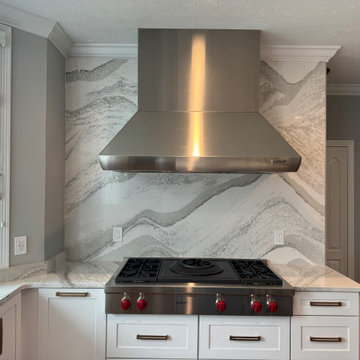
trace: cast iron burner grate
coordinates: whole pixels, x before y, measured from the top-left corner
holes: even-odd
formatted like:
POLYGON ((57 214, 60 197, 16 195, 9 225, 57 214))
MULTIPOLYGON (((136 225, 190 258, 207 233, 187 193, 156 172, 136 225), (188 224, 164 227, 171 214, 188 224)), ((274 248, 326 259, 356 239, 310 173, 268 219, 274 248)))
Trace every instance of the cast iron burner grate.
POLYGON ((116 278, 115 282, 156 282, 158 274, 160 269, 161 259, 149 258, 130 258, 120 272, 116 278))
POLYGON ((239 277, 241 281, 241 284, 248 285, 282 285, 282 280, 269 268, 260 260, 230 260, 231 263, 236 273, 239 277))

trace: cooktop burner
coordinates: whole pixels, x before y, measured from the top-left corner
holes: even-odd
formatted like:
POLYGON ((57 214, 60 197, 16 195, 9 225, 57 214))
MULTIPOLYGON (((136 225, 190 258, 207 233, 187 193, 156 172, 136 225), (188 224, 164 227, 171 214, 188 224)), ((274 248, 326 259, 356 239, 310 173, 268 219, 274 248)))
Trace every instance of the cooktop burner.
POLYGON ((201 259, 191 258, 187 259, 165 258, 129 258, 114 281, 118 283, 185 283, 189 282, 198 283, 223 283, 227 284, 258 285, 268 285, 266 286, 282 285, 282 281, 263 261, 259 260, 229 259, 201 259))
POLYGON ((206 259, 182 259, 173 264, 170 268, 172 272, 183 275, 188 276, 191 278, 195 276, 206 276, 220 274, 223 270, 216 262, 206 259))

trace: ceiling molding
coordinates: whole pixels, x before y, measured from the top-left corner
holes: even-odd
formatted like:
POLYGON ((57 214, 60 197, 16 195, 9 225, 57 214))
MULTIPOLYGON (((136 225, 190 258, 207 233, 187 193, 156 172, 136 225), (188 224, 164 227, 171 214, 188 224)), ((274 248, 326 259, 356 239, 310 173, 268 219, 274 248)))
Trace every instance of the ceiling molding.
POLYGON ((43 37, 48 38, 61 53, 66 57, 73 44, 71 39, 61 27, 58 23, 45 18, 20 9, 0 3, 0 23, 43 37))
MULTIPOLYGON (((268 60, 277 61, 329 61, 341 47, 339 46, 261 46, 260 53, 261 60, 270 61, 268 60)), ((102 43, 75 43, 69 52, 69 56, 96 56, 128 58, 137 58, 137 44, 102 43)))
POLYGON ((54 45, 63 55, 66 58, 68 54, 73 45, 73 41, 72 40, 68 35, 62 28, 59 23, 55 23, 55 24, 51 32, 49 33, 48 38, 54 45))
POLYGON ((327 95, 332 95, 351 96, 360 96, 360 84, 354 84, 327 84, 327 95))
POLYGON ((69 52, 69 56, 100 56, 109 57, 132 58, 137 58, 137 44, 127 44, 105 43, 75 43, 69 52))
POLYGON ((51 21, 47 19, 20 9, 7 5, 0 3, 0 22, 5 24, 34 34, 43 37, 47 38, 54 26, 55 22, 51 21))
POLYGON ((317 62, 321 61, 328 62, 342 46, 302 46, 294 45, 296 46, 282 45, 271 45, 269 46, 261 46, 260 53, 261 60, 270 61, 317 61, 317 62))

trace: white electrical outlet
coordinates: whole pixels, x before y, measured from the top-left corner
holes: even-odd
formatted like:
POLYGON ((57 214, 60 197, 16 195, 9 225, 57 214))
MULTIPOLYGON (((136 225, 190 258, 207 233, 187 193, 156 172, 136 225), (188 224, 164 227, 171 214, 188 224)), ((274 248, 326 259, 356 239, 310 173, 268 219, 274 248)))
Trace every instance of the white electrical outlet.
POLYGON ((277 245, 284 245, 284 230, 274 230, 274 244, 277 245))
POLYGON ((113 227, 113 241, 116 242, 122 242, 123 240, 123 238, 122 227, 113 227))
POLYGON ((20 236, 14 238, 14 255, 23 255, 27 253, 27 236, 20 236))

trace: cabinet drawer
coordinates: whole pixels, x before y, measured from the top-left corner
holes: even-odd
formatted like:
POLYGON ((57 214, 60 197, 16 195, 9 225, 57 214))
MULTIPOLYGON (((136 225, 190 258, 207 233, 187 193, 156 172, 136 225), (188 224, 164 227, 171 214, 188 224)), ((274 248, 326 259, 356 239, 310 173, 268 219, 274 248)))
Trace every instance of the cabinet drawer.
POLYGON ((268 360, 273 359, 279 360, 284 359, 289 359, 289 337, 290 319, 287 317, 238 317, 232 316, 230 317, 200 316, 199 345, 199 359, 264 359, 268 360))
POLYGON ((291 322, 291 333, 292 355, 291 359, 296 360, 316 360, 359 360, 359 355, 358 340, 359 318, 355 317, 323 317, 293 316, 291 322))
POLYGON ((197 316, 190 316, 176 315, 172 316, 164 315, 108 315, 107 336, 107 356, 121 358, 150 358, 154 359, 169 358, 186 358, 195 359, 197 356, 197 328, 198 320, 197 316))
POLYGON ((359 293, 320 292, 296 292, 294 299, 294 315, 320 315, 343 316, 359 316, 359 293))

